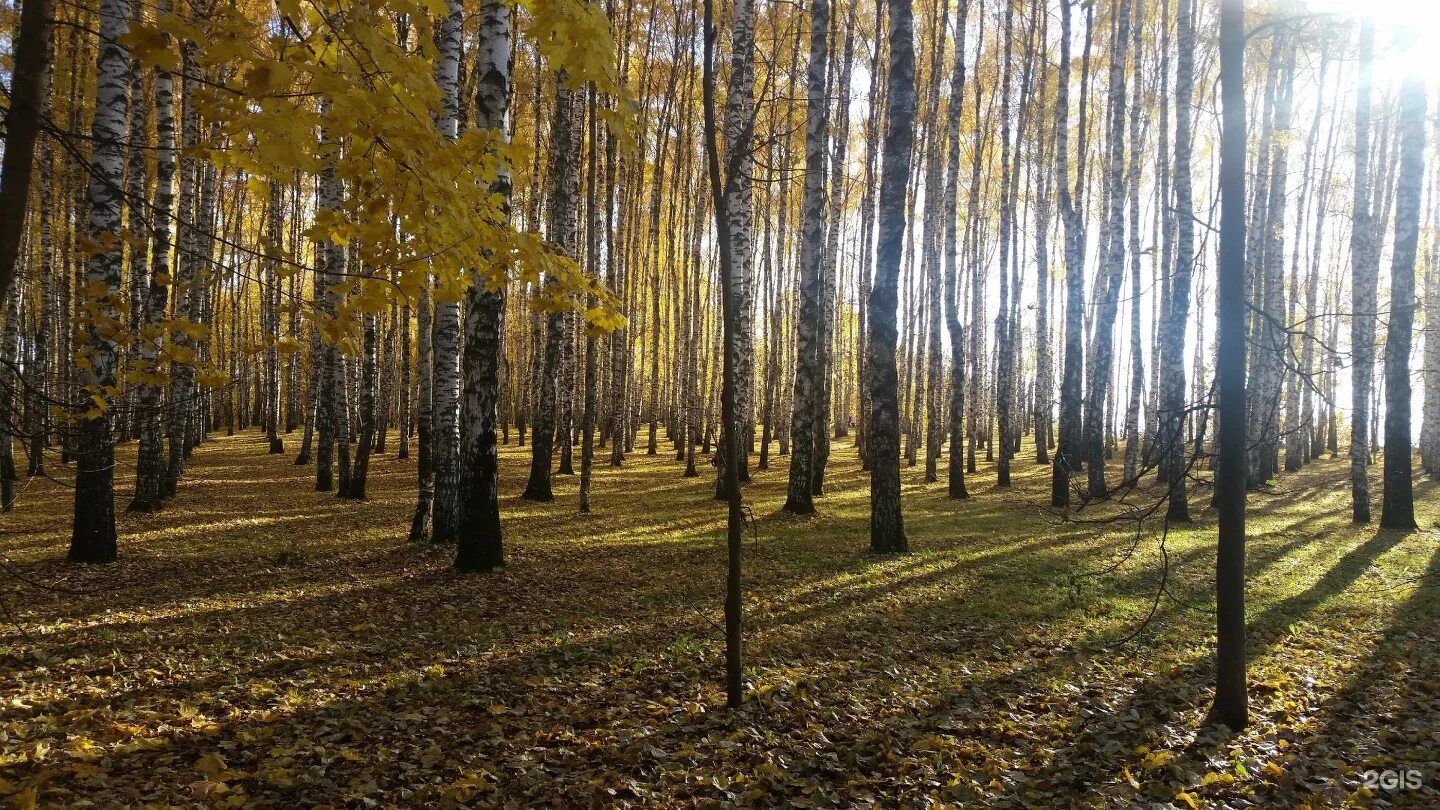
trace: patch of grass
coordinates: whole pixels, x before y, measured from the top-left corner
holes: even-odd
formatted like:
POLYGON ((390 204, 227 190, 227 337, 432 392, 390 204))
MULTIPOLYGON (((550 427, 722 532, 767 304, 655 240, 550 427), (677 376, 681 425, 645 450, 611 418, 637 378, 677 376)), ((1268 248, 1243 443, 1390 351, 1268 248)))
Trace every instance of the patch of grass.
POLYGON ((1049 471, 1019 457, 1013 489, 999 490, 987 463, 970 480, 973 499, 957 503, 913 468, 902 471, 911 555, 867 555, 868 482, 848 441, 837 442, 816 518, 784 516, 785 464, 757 473, 745 496, 758 521, 745 543, 748 705, 733 714, 721 708, 723 515, 709 473, 687 480, 670 456, 631 455, 620 470, 597 464, 592 517, 576 515, 576 479, 557 476, 554 504, 520 501, 530 448, 502 447, 502 497, 509 566, 492 576, 453 575, 447 550, 416 549, 404 543, 414 499, 414 464, 377 456, 363 505, 313 491, 313 469, 267 453, 262 435, 248 432, 199 447, 177 498, 156 515, 122 515, 121 563, 104 569, 64 564, 70 489, 36 481, 4 523, 0 547, 15 573, 65 590, 36 589, 7 576, 0 586, 9 617, 0 637, 0 793, 60 806, 102 795, 115 804, 420 805, 460 803, 852 805, 973 804, 1052 806, 1247 801, 1269 805, 1380 800, 1426 807, 1440 801, 1440 662, 1433 583, 1440 575, 1434 483, 1417 485, 1421 532, 1403 537, 1349 524, 1345 461, 1322 460, 1252 499, 1249 548, 1254 727, 1230 738, 1199 728, 1209 694, 1215 528, 1202 494, 1194 499, 1197 524, 1135 535, 1133 524, 1084 522, 1122 508, 1102 504, 1067 522, 1046 508, 1049 471), (1405 766, 1425 772, 1421 790, 1368 797, 1359 781, 1364 770, 1405 766))

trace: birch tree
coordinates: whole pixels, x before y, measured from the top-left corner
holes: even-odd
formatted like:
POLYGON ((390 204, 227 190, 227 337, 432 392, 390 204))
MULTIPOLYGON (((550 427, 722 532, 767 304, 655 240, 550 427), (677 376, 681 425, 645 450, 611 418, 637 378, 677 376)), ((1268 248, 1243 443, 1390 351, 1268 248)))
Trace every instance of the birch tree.
POLYGON ((92 147, 88 199, 87 235, 99 247, 86 262, 83 293, 86 297, 83 342, 77 347, 81 382, 94 405, 79 416, 73 526, 68 557, 74 563, 111 563, 118 557, 114 501, 114 410, 118 353, 117 335, 124 329, 119 320, 123 248, 118 236, 122 226, 123 178, 123 144, 126 134, 128 108, 127 87, 130 62, 128 49, 120 41, 127 31, 130 12, 129 0, 103 0, 99 9, 99 45, 96 66, 96 97, 91 131, 92 147))

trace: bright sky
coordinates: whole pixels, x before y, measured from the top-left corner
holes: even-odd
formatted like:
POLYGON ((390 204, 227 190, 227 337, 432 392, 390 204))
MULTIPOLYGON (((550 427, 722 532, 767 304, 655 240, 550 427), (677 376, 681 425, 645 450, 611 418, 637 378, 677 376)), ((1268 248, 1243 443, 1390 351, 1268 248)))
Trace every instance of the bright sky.
POLYGON ((1375 79, 1380 84, 1398 83, 1407 73, 1413 72, 1426 78, 1440 75, 1440 0, 1308 0, 1306 6, 1309 11, 1317 13, 1330 13, 1347 16, 1369 16, 1376 22, 1376 46, 1375 79))

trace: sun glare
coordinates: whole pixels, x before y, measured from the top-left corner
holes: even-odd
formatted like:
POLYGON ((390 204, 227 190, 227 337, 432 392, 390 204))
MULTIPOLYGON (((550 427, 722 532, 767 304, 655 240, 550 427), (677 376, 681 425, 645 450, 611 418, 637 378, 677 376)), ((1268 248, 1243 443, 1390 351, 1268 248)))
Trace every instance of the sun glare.
POLYGON ((1308 0, 1306 9, 1312 13, 1371 18, 1376 24, 1376 45, 1375 78, 1380 83, 1396 82, 1413 73, 1427 79, 1440 73, 1440 3, 1432 0, 1308 0))

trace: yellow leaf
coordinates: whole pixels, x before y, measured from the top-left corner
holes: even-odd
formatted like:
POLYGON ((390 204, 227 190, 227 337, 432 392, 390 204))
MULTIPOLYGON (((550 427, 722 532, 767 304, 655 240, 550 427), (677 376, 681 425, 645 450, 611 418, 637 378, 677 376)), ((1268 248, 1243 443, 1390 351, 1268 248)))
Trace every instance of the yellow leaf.
POLYGON ((11 806, 20 810, 34 810, 37 805, 37 789, 33 786, 25 788, 13 797, 11 801, 11 806))
POLYGON ((1219 783, 1220 784, 1228 784, 1233 782, 1235 778, 1233 774, 1226 773, 1210 772, 1205 775, 1200 782, 1202 786, 1219 783))
POLYGON ((1192 810, 1199 810, 1200 805, 1196 796, 1183 790, 1176 794, 1175 799, 1183 802, 1192 810))
POLYGON ((1122 776, 1125 782, 1131 787, 1137 790, 1141 789, 1141 784, 1137 781, 1128 768, 1127 766, 1122 769, 1122 776))
POLYGON ((196 763, 195 768, 202 773, 212 776, 226 770, 227 764, 221 755, 216 752, 211 752, 201 757, 196 763))
POLYGON ((1146 769, 1157 769, 1169 764, 1176 758, 1174 753, 1167 751, 1157 751, 1147 754, 1142 762, 1142 766, 1146 769))
POLYGON ((87 737, 81 736, 70 741, 67 747, 68 753, 76 759, 87 760, 98 758, 100 755, 99 747, 91 740, 87 737))

